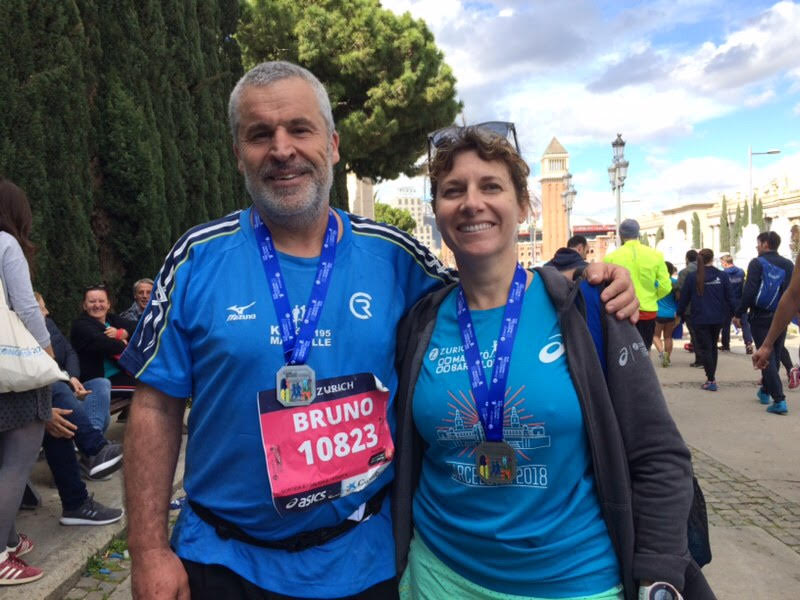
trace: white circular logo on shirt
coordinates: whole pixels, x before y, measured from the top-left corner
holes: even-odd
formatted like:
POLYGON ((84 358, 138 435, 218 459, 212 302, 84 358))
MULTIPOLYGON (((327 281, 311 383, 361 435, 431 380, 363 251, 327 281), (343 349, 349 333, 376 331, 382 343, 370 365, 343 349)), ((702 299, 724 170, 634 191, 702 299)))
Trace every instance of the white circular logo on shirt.
POLYGON ((364 320, 372 318, 371 307, 372 298, 371 295, 365 292, 356 292, 350 297, 349 306, 351 312, 356 318, 364 320))
POLYGON ((438 357, 439 353, 439 349, 437 348, 433 348, 429 353, 428 357, 430 361, 435 361, 438 357))
POLYGON ((555 361, 563 355, 565 351, 564 345, 561 341, 561 334, 556 334, 548 339, 553 339, 558 338, 558 339, 549 343, 542 348, 539 353, 539 360, 543 363, 551 363, 555 361))

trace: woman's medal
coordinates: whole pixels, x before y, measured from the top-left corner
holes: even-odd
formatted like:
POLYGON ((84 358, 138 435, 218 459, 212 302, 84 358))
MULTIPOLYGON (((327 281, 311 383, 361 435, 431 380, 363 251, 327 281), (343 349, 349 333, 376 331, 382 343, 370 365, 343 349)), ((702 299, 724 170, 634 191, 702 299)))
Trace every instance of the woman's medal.
POLYGON ((333 270, 338 232, 338 225, 333 212, 329 210, 329 218, 315 278, 312 286, 311 293, 302 322, 296 331, 288 295, 281 272, 277 254, 268 229, 254 209, 254 231, 260 247, 262 263, 269 285, 273 304, 280 323, 280 331, 286 364, 276 372, 276 396, 278 401, 286 407, 304 406, 313 402, 316 396, 316 378, 314 370, 306 364, 317 325, 319 321, 333 270))
POLYGON ((503 429, 505 393, 514 341, 516 336, 524 298, 527 275, 524 269, 517 263, 505 308, 492 371, 491 388, 487 385, 476 336, 463 288, 459 285, 457 300, 457 314, 472 391, 485 439, 475 450, 477 472, 482 482, 492 485, 512 484, 516 477, 516 450, 503 439, 503 429))

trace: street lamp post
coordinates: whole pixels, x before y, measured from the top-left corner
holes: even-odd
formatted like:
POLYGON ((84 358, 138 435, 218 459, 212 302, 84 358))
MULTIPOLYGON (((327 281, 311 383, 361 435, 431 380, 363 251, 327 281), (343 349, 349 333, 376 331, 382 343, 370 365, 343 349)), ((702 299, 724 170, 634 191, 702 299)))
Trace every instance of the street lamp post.
POLYGON ((624 151, 625 143, 620 133, 612 143, 613 155, 613 160, 612 164, 608 169, 609 178, 612 190, 615 194, 616 204, 616 236, 618 246, 622 244, 619 233, 619 229, 621 221, 621 191, 627 176, 627 172, 629 163, 624 156, 624 151))
POLYGON ((773 155, 781 153, 781 150, 777 149, 771 149, 767 151, 761 152, 752 152, 752 146, 748 146, 748 172, 749 176, 748 183, 748 195, 746 199, 748 201, 752 200, 752 159, 753 155, 773 155))
POLYGON ((572 237, 571 214, 573 208, 575 197, 577 193, 573 184, 571 184, 572 176, 568 171, 563 177, 563 185, 564 189, 561 194, 562 198, 562 202, 564 207, 567 219, 568 238, 572 237))

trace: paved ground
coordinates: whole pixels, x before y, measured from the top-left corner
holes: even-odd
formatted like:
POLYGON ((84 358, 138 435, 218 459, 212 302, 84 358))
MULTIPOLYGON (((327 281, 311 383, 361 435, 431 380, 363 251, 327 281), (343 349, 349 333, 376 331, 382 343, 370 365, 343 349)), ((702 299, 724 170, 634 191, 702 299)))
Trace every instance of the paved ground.
MULTIPOLYGON (((694 455, 694 464, 708 503, 713 560, 704 570, 719 599, 792 600, 800 597, 800 400, 800 390, 787 391, 790 413, 786 417, 768 414, 755 398, 757 376, 740 343, 734 344, 733 353, 721 353, 717 377, 721 388, 716 394, 699 390, 705 378, 701 370, 688 367, 691 355, 679 349, 673 354, 673 367, 658 370, 668 405, 694 455)), ((46 576, 38 582, 1 591, 1 599, 120 600, 130 598, 129 561, 106 552, 105 565, 110 572, 97 578, 84 575, 88 559, 108 546, 114 537, 124 533, 125 522, 106 527, 60 527, 56 520, 61 511, 44 462, 38 464, 34 475, 45 505, 36 511, 20 513, 19 528, 33 537, 38 547, 25 558, 46 570, 46 576)), ((121 503, 121 476, 116 474, 111 481, 90 484, 99 499, 109 504, 121 503)), ((800 337, 794 336, 789 343, 795 362, 800 337)), ((122 427, 114 424, 111 437, 121 437, 122 427)))

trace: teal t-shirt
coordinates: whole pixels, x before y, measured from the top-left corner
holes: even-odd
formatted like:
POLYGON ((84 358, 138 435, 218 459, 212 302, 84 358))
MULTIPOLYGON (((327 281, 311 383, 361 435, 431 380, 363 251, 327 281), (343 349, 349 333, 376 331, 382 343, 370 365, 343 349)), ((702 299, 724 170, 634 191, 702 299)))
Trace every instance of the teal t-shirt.
MULTIPOLYGON (((420 483, 413 502, 415 526, 426 544, 448 567, 481 586, 503 593, 554 598, 594 594, 609 589, 620 581, 619 568, 596 495, 591 461, 580 405, 570 377, 556 313, 540 278, 536 276, 526 293, 509 373, 504 413, 504 440, 516 449, 518 465, 514 484, 503 486, 484 485, 477 475, 474 450, 484 436, 471 392, 456 314, 456 291, 443 301, 415 390, 413 410, 415 425, 427 444, 420 483)), ((471 312, 488 382, 504 307, 471 312)))
MULTIPOLYGON (((658 306, 657 317, 670 318, 675 318, 677 307, 677 303, 674 289, 666 296, 658 300, 658 306)), ((677 278, 671 276, 671 281, 674 286, 677 282, 677 278)))

